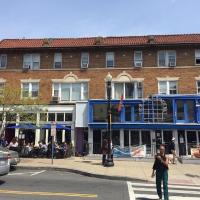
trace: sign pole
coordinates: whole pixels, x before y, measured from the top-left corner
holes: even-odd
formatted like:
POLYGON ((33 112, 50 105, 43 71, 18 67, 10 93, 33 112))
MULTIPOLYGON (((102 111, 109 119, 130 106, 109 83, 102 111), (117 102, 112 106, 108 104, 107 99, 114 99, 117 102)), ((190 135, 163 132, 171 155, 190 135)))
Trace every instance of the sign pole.
POLYGON ((52 143, 52 148, 51 146, 52 150, 52 153, 51 158, 52 156, 51 160, 51 164, 53 165, 53 161, 54 151, 54 136, 56 136, 56 123, 55 122, 51 122, 51 129, 52 143))

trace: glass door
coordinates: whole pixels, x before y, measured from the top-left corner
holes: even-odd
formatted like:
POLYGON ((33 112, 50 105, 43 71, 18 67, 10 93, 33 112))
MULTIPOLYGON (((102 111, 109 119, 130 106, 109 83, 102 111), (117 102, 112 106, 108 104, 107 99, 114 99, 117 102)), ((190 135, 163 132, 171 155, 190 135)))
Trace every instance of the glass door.
POLYGON ((150 131, 141 131, 142 139, 142 144, 145 145, 146 143, 147 154, 151 154, 151 135, 150 131))
POLYGON ((183 130, 178 130, 178 138, 179 152, 179 156, 182 156, 186 155, 186 144, 185 131, 183 130))
POLYGON ((170 149, 168 148, 170 148, 170 144, 172 140, 173 135, 172 131, 168 131, 170 130, 166 131, 163 131, 163 143, 165 144, 166 154, 169 153, 170 149))
POLYGON ((131 133, 131 146, 139 146, 140 141, 139 136, 140 138, 139 131, 136 131, 132 130, 131 133))
POLYGON ((187 131, 187 147, 188 155, 191 155, 191 148, 194 148, 192 147, 196 148, 197 142, 197 138, 196 131, 187 131))

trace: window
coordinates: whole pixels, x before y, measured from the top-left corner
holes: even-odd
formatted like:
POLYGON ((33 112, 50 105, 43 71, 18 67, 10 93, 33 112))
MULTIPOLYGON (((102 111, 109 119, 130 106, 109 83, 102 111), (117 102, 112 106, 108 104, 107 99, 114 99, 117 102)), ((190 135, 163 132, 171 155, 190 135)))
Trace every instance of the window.
POLYGON ((142 63, 143 65, 142 61, 143 63, 142 56, 142 51, 135 51, 134 54, 134 66, 137 67, 142 67, 142 63))
POLYGON ((161 67, 172 67, 176 66, 176 51, 159 51, 158 54, 158 66, 161 67))
POLYGON ((177 81, 159 81, 158 84, 158 90, 159 88, 158 93, 160 94, 167 95, 172 94, 176 94, 178 93, 177 88, 177 81))
POLYGON ((197 81, 197 94, 200 94, 200 81, 197 81))
POLYGON ((64 121, 64 113, 57 113, 57 121, 64 121))
POLYGON ((40 67, 40 55, 38 54, 25 54, 23 60, 23 68, 29 69, 33 69, 33 70, 41 68, 40 67))
POLYGON ((54 83, 53 86, 53 96, 60 97, 58 98, 62 100, 60 101, 83 101, 88 99, 88 84, 86 83, 54 83))
POLYGON ((5 83, 1 82, 0 85, 0 97, 2 97, 4 93, 5 83))
POLYGON ((114 53, 112 52, 107 52, 106 55, 106 67, 114 67, 114 53))
POLYGON ((195 50, 195 63, 196 65, 200 65, 200 49, 196 49, 198 50, 195 50))
POLYGON ((35 98, 39 96, 39 83, 33 82, 35 83, 22 83, 22 97, 25 98, 32 97, 30 98, 35 98))
POLYGON ((65 113, 65 121, 72 121, 73 116, 72 113, 65 113))
POLYGON ((55 53, 54 56, 54 67, 55 69, 59 69, 62 68, 62 53, 55 53))
POLYGON ((94 104, 93 107, 93 122, 107 122, 107 105, 105 104, 94 104))
POLYGON ((48 121, 55 121, 55 113, 48 113, 48 121))
POLYGON ((82 53, 81 56, 81 68, 88 68, 89 62, 89 53, 82 53))
POLYGON ((6 68, 7 62, 7 55, 5 54, 0 54, 0 68, 6 68))
POLYGON ((143 96, 143 86, 142 82, 137 82, 137 81, 135 82, 115 83, 113 84, 114 94, 114 99, 120 99, 122 94, 123 96, 124 94, 124 98, 127 99, 133 99, 142 98, 143 96))

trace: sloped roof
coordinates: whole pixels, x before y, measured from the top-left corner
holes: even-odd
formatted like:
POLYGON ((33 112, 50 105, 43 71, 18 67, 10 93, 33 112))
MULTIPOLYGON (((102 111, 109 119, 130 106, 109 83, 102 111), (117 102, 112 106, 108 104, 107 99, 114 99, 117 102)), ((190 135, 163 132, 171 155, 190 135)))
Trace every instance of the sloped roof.
POLYGON ((152 44, 156 45, 181 44, 200 44, 200 34, 178 34, 176 35, 162 35, 140 36, 133 36, 111 37, 100 37, 78 38, 59 38, 37 39, 5 39, 0 42, 0 49, 21 48, 61 48, 80 47, 84 47, 107 46, 139 46, 152 44))

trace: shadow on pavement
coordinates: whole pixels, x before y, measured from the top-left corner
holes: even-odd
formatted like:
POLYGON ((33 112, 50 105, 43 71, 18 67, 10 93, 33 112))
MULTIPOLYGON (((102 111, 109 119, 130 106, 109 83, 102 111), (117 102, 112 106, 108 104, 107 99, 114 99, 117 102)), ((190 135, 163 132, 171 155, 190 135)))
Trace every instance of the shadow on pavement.
POLYGON ((185 176, 196 178, 200 178, 200 176, 198 175, 189 174, 185 174, 185 176))
POLYGON ((0 180, 0 185, 4 184, 5 182, 6 181, 0 180))

